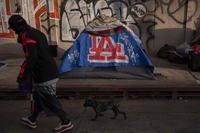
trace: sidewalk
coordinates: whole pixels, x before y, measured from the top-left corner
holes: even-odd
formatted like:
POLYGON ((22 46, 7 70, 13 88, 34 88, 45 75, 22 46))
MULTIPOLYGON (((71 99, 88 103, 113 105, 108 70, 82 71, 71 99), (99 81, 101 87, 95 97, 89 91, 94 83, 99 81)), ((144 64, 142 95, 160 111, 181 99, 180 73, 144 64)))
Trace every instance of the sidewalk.
MULTIPOLYGON (((95 121, 89 120, 94 117, 94 113, 92 109, 88 108, 85 113, 82 113, 77 119, 72 121, 74 124, 74 129, 68 132, 71 133, 200 133, 200 105, 200 100, 191 99, 173 100, 163 99, 165 100, 157 99, 145 99, 125 100, 119 99, 120 103, 120 109, 127 113, 127 120, 124 120, 120 115, 114 120, 109 118, 113 115, 111 111, 104 112, 104 116, 100 117, 95 121)), ((30 105, 29 101, 22 100, 18 100, 12 101, 0 101, 0 133, 51 133, 53 128, 57 126, 58 120, 56 117, 50 117, 48 118, 43 114, 39 117, 38 126, 37 128, 33 130, 28 128, 21 124, 19 120, 24 114, 28 114, 30 105)), ((61 99, 64 109, 67 113, 69 118, 73 119, 78 116, 84 110, 83 105, 84 100, 69 100, 61 99)))
MULTIPOLYGON (((73 93, 73 95, 78 92, 107 92, 111 91, 130 92, 139 92, 143 91, 150 92, 181 92, 179 91, 187 92, 200 92, 200 72, 192 72, 188 71, 187 66, 178 64, 173 64, 169 62, 155 57, 151 57, 152 60, 156 67, 154 72, 162 75, 157 77, 156 76, 156 80, 145 80, 123 79, 100 79, 96 78, 92 79, 82 78, 64 78, 60 79, 57 85, 57 89, 58 93, 62 94, 67 93, 73 93)), ((4 63, 7 65, 0 68, 0 94, 8 93, 18 93, 17 85, 16 82, 16 78, 18 74, 21 65, 24 59, 24 56, 20 45, 14 43, 4 42, 0 42, 0 62, 4 63)), ((59 55, 56 59, 59 66, 60 57, 62 53, 60 49, 58 49, 59 55)))

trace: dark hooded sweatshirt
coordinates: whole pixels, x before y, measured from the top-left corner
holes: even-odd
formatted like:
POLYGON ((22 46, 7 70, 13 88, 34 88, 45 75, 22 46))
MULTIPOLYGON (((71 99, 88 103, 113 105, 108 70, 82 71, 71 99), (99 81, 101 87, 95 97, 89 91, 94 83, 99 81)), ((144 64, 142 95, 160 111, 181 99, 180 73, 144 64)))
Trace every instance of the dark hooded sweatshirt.
POLYGON ((58 72, 56 64, 53 58, 49 52, 48 47, 48 43, 46 37, 43 33, 38 30, 31 27, 27 26, 23 31, 18 34, 18 42, 20 42, 22 44, 25 55, 25 60, 22 65, 19 74, 19 78, 23 79, 24 78, 31 74, 33 77, 35 82, 38 83, 44 82, 47 81, 54 79, 58 77, 58 72))

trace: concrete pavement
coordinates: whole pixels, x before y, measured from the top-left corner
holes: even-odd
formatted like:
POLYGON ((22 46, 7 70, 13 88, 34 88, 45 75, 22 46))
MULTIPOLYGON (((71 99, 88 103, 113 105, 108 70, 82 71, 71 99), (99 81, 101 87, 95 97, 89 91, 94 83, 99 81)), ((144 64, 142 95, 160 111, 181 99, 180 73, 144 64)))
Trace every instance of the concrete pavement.
MULTIPOLYGON (((64 109, 67 113, 69 118, 73 119, 77 117, 73 122, 75 126, 73 130, 69 131, 69 133, 200 133, 200 105, 200 99, 181 99, 177 100, 161 99, 135 99, 133 100, 117 99, 120 103, 120 109, 126 112, 128 119, 124 120, 120 115, 116 120, 109 119, 113 115, 111 111, 104 112, 104 116, 100 117, 95 121, 89 120, 95 115, 92 109, 88 108, 84 113, 80 114, 84 110, 83 105, 84 99, 75 100, 60 99, 63 105, 64 109)), ((25 114, 29 114, 29 108, 30 104, 28 100, 10 100, 5 101, 0 101, 0 133, 51 133, 53 128, 56 126, 59 121, 56 117, 47 117, 43 114, 40 115, 38 122, 38 127, 33 130, 26 127, 20 123, 19 119, 25 114)))
MULTIPOLYGON (((123 79, 117 79, 87 78, 88 77, 82 78, 76 78, 77 73, 74 73, 75 76, 62 78, 57 84, 58 92, 63 94, 67 91, 74 94, 75 93, 83 91, 88 91, 92 92, 103 91, 105 92, 110 91, 130 92, 141 91, 146 91, 151 92, 155 91, 172 92, 184 91, 199 92, 200 90, 200 72, 191 72, 188 70, 186 65, 176 64, 171 63, 165 60, 159 59, 160 58, 151 57, 152 60, 156 67, 154 72, 160 74, 161 76, 156 77, 156 80, 145 80, 123 79)), ((5 63, 7 67, 0 68, 0 95, 4 96, 2 95, 9 93, 14 93, 18 91, 17 89, 16 78, 20 69, 20 65, 21 65, 24 59, 24 54, 20 45, 6 40, 0 40, 0 62, 5 63)), ((60 58, 64 51, 64 49, 58 48, 58 56, 55 60, 59 66, 60 58)))

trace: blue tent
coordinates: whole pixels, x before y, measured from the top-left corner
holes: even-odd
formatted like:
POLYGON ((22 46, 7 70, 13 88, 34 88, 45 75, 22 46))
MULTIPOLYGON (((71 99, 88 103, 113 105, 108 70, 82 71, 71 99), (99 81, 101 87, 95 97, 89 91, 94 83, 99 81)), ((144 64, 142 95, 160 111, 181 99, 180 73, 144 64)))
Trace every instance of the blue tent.
POLYGON ((121 25, 114 28, 98 31, 94 31, 84 30, 79 36, 74 43, 71 48, 64 52, 61 64, 59 68, 59 72, 62 73, 73 71, 77 71, 77 68, 96 68, 94 67, 106 68, 115 67, 119 69, 124 67, 123 73, 126 68, 132 68, 129 69, 131 74, 139 72, 141 75, 141 71, 138 71, 138 68, 147 69, 149 70, 148 73, 153 73, 154 66, 141 47, 141 42, 139 38, 125 27, 121 25), (132 69, 137 67, 137 72, 132 69))

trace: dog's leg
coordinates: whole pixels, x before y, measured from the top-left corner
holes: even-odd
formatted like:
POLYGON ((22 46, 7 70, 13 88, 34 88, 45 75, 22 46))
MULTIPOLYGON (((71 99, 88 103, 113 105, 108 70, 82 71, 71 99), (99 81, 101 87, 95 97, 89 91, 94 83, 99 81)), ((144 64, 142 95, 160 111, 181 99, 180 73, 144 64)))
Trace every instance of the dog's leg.
POLYGON ((115 113, 114 117, 111 118, 114 119, 116 118, 118 114, 122 114, 123 115, 125 120, 127 119, 126 113, 125 112, 121 112, 118 108, 117 106, 113 106, 113 108, 112 108, 114 113, 115 113))
POLYGON ((125 120, 126 120, 127 116, 126 118, 126 113, 125 112, 121 112, 117 106, 115 106, 115 110, 117 111, 117 114, 122 114, 123 115, 125 120))
POLYGON ((123 115, 125 120, 127 119, 126 113, 124 112, 118 111, 120 112, 118 113, 123 115))
POLYGON ((113 109, 112 110, 114 114, 114 116, 110 118, 112 119, 115 119, 117 117, 118 113, 117 109, 118 110, 115 106, 111 108, 113 109))
POLYGON ((97 118, 99 113, 98 112, 96 109, 97 108, 93 108, 95 113, 95 117, 92 119, 90 120, 95 121, 97 118))

